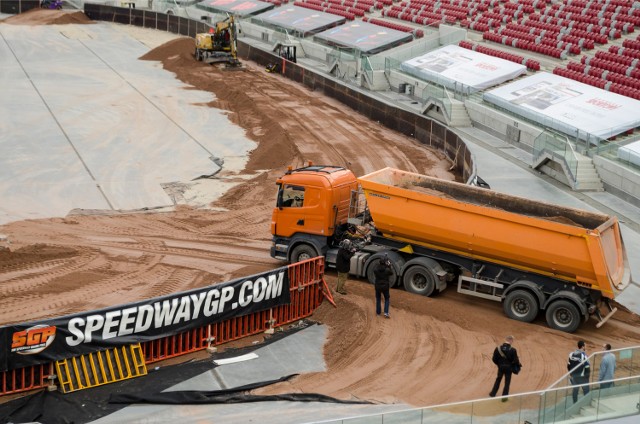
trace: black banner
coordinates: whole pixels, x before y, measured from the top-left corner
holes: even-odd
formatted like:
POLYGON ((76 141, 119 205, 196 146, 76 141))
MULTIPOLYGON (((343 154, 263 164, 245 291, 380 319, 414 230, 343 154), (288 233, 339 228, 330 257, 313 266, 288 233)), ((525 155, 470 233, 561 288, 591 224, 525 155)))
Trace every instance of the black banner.
POLYGON ((282 267, 268 272, 207 287, 98 310, 35 322, 0 327, 0 372, 72 357, 113 347, 147 341, 169 336, 212 323, 269 309, 281 305, 290 303, 288 268, 282 267))

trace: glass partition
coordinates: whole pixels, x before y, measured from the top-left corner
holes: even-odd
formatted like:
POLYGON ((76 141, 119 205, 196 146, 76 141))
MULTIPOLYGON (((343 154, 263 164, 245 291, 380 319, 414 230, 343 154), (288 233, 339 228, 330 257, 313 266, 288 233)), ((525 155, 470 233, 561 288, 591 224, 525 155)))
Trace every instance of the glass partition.
POLYGON ((545 154, 549 154, 564 163, 569 174, 569 177, 573 185, 576 181, 578 161, 576 153, 570 141, 564 136, 554 134, 548 131, 544 131, 534 140, 533 153, 534 161, 536 161, 545 154))
POLYGON ((526 424, 585 423, 622 417, 638 415, 640 420, 640 347, 609 350, 616 358, 616 371, 613 380, 599 382, 598 378, 603 356, 606 352, 601 351, 590 355, 589 360, 592 368, 588 394, 584 395, 581 386, 575 403, 573 399, 573 392, 576 387, 570 385, 568 374, 559 379, 548 390, 513 395, 506 397, 484 399, 364 416, 325 421, 322 423, 368 424, 429 424, 433 423, 456 424, 526 424), (603 387, 601 383, 611 383, 610 387, 603 387))

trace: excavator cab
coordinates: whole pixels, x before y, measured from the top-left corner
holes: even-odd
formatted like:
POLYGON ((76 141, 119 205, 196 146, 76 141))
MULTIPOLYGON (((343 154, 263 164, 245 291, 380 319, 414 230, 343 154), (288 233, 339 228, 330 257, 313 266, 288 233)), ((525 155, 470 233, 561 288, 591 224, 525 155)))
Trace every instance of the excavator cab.
POLYGON ((196 34, 195 43, 195 51, 194 55, 197 60, 210 64, 219 63, 226 63, 228 67, 238 67, 242 65, 237 58, 237 43, 236 38, 238 33, 234 17, 229 15, 224 21, 217 22, 207 33, 196 34))

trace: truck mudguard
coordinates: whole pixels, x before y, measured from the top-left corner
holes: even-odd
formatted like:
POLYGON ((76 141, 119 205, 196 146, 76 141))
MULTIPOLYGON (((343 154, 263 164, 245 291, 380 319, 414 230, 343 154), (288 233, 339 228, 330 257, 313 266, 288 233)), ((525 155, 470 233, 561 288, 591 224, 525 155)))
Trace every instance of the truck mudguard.
MULTIPOLYGON (((291 257, 292 253, 298 246, 302 245, 306 245, 311 246, 315 249, 316 255, 320 256, 324 256, 326 252, 327 248, 327 237, 325 237, 301 233, 298 233, 292 237, 289 246, 287 256, 291 257)), ((296 262, 296 260, 292 260, 292 262, 296 262)))
MULTIPOLYGON (((545 304, 545 296, 541 289, 540 285, 529 281, 523 280, 512 284, 507 287, 504 292, 502 296, 504 300, 509 293, 519 289, 524 289, 534 294, 538 300, 538 304, 541 306, 545 304)), ((540 308, 544 310, 544 307, 540 308)))
POLYGON ((556 293, 550 296, 541 308, 546 310, 549 305, 555 301, 561 299, 565 299, 570 301, 576 305, 579 309, 581 314, 585 317, 589 317, 588 312, 586 305, 585 300, 575 293, 567 290, 563 290, 556 293))
POLYGON ((447 283, 446 279, 444 277, 448 274, 437 261, 431 258, 425 257, 415 257, 407 262, 403 268, 402 273, 404 274, 405 270, 409 268, 414 265, 421 265, 426 268, 429 269, 438 277, 436 283, 436 290, 440 292, 446 289, 447 283))

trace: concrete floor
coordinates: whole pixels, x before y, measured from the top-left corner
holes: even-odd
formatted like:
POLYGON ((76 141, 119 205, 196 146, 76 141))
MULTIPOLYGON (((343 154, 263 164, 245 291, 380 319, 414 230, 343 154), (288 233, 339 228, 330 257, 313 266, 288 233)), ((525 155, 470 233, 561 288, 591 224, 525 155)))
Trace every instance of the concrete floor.
POLYGON ((186 86, 155 62, 136 60, 151 49, 125 31, 122 25, 98 23, 90 25, 52 25, 32 26, 0 25, 0 180, 0 224, 22 219, 64 216, 73 209, 130 210, 173 206, 173 201, 163 187, 174 184, 193 185, 192 180, 203 175, 214 175, 224 167, 226 171, 241 172, 255 143, 244 136, 244 130, 230 123, 223 112, 203 105, 213 100, 212 93, 182 89, 186 86))

